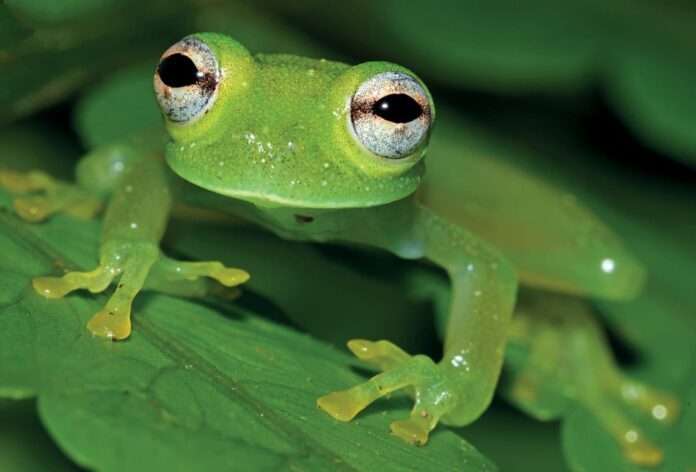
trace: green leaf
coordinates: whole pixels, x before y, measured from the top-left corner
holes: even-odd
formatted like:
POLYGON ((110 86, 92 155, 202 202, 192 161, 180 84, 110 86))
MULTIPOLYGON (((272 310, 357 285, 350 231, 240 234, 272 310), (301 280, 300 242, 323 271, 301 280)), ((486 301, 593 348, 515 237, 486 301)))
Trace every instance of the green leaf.
POLYGON ((43 300, 28 285, 31 277, 65 267, 86 269, 95 263, 99 227, 94 221, 81 224, 61 216, 41 226, 29 226, 4 211, 0 216, 0 294, 0 395, 7 397, 38 396, 40 418, 64 451, 81 466, 103 470, 222 470, 239 463, 252 470, 300 467, 304 470, 437 470, 492 470, 493 466, 462 439, 443 429, 436 433, 426 448, 414 448, 387 434, 389 420, 409 414, 405 402, 387 402, 350 424, 339 424, 314 407, 318 395, 361 381, 350 369, 356 362, 309 337, 261 319, 235 306, 213 307, 159 295, 141 296, 136 306, 133 336, 126 342, 114 343, 89 336, 83 324, 106 301, 102 296, 74 296, 58 301, 43 300))
POLYGON ((80 155, 81 151, 79 145, 54 128, 45 124, 32 122, 0 128, 0 142, 2 146, 2 152, 0 156, 0 168, 9 167, 15 170, 27 171, 39 168, 59 178, 70 179, 72 175, 72 171, 70 163, 75 161, 80 155))
MULTIPOLYGON (((31 33, 30 29, 19 22, 5 4, 0 4, 0 43, 6 48, 10 46, 14 46, 18 41, 27 37, 31 33)), ((2 63, 2 57, 0 57, 0 63, 2 63)))
MULTIPOLYGON (((184 35, 190 33, 193 19, 187 4, 174 4, 160 0, 153 2, 129 2, 121 4, 113 11, 99 9, 92 13, 97 17, 79 15, 72 21, 61 21, 48 25, 38 24, 32 35, 20 42, 0 45, 0 63, 4 69, 0 78, 0 122, 9 122, 64 99, 79 88, 91 85, 97 78, 114 70, 123 63, 138 63, 148 59, 153 65, 163 50, 184 35)), ((59 6, 63 2, 48 2, 59 6)))
POLYGON ((696 165, 696 135, 693 124, 696 113, 696 95, 693 91, 693 84, 696 77, 696 60, 694 60, 693 48, 685 48, 681 51, 676 47, 669 48, 670 54, 665 57, 665 49, 649 52, 650 48, 627 52, 621 59, 621 69, 610 75, 607 86, 608 97, 628 126, 651 146, 660 151, 691 165, 696 165), (662 56, 658 59, 654 58, 655 54, 662 56))
POLYGON ((41 425, 37 416, 34 401, 6 401, 0 400, 0 462, 0 469, 4 472, 16 472, 46 470, 58 472, 79 470, 59 450, 41 425))
POLYGON ((3 2, 19 16, 24 17, 34 22, 40 23, 45 22, 58 22, 70 20, 80 16, 105 10, 117 4, 117 0, 62 0, 58 2, 51 0, 4 0, 3 2))
POLYGON ((77 130, 86 146, 90 148, 108 144, 155 128, 161 135, 164 131, 163 118, 156 102, 152 82, 152 75, 156 65, 152 62, 119 71, 111 76, 109 80, 92 89, 79 101, 75 119, 77 130))

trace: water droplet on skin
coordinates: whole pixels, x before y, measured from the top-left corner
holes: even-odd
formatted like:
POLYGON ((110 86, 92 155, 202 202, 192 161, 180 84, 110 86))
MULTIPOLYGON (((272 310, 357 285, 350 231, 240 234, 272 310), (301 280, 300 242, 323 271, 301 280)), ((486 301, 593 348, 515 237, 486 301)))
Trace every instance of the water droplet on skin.
POLYGON ((621 392, 623 397, 628 400, 634 400, 638 398, 639 392, 637 388, 633 385, 628 384, 630 385, 624 385, 622 388, 621 392))
POLYGON ((601 264, 601 268, 603 272, 609 274, 615 271, 615 262, 613 259, 607 258, 602 260, 601 264))
POLYGON ((651 412, 654 418, 658 420, 662 420, 666 418, 668 413, 668 410, 665 405, 660 404, 656 404, 652 409, 651 412))
POLYGON ((467 363, 465 359, 462 355, 455 355, 451 360, 451 364, 455 367, 459 367, 466 364, 467 363))
POLYGON ((637 431, 636 431, 632 429, 630 430, 629 430, 625 433, 625 437, 626 441, 630 443, 634 443, 638 440, 639 436, 637 431))

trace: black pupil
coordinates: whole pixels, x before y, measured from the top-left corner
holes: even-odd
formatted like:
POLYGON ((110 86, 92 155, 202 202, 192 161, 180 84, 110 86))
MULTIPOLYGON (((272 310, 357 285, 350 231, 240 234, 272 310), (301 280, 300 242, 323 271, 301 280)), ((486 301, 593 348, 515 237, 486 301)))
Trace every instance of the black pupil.
POLYGON ((158 66, 158 74, 163 83, 170 87, 182 87, 196 84, 199 79, 199 72, 192 60, 188 57, 182 54, 173 54, 163 59, 158 66))
POLYGON ((373 113, 386 120, 396 123, 407 123, 414 120, 423 114, 423 109, 415 100, 408 95, 404 94, 391 94, 382 98, 373 105, 373 113))

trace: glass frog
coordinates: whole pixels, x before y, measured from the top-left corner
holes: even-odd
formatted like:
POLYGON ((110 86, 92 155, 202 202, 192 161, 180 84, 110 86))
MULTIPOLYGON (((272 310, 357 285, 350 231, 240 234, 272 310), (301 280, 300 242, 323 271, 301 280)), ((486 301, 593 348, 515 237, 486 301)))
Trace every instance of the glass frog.
POLYGON ((437 111, 426 85, 410 70, 388 62, 368 62, 354 66, 281 54, 252 56, 242 45, 223 35, 204 33, 183 38, 164 53, 154 74, 154 88, 169 137, 147 130, 89 153, 78 163, 76 184, 59 181, 42 172, 0 171, 0 184, 15 194, 14 207, 20 218, 38 222, 58 212, 86 218, 104 212, 99 265, 91 272, 69 272, 61 277, 34 278, 34 290, 48 298, 61 298, 75 290, 103 291, 115 284, 114 294, 86 326, 94 335, 120 341, 131 335, 131 304, 138 293, 145 289, 198 298, 247 281, 247 272, 215 262, 178 261, 165 256, 158 247, 173 209, 212 210, 253 222, 284 238, 301 241, 341 243, 379 248, 404 259, 425 260, 446 270, 451 286, 441 298, 439 320, 444 327, 444 355, 438 362, 424 355, 411 355, 388 341, 350 340, 350 351, 381 372, 364 383, 318 398, 318 406, 337 420, 349 421, 375 400, 403 388, 413 394, 415 405, 409 418, 391 424, 392 433, 409 442, 422 446, 439 422, 460 427, 475 421, 488 407, 500 375, 507 341, 527 348, 530 358, 518 371, 510 394, 531 411, 549 411, 542 389, 554 381, 560 394, 584 405, 617 440, 629 460, 646 466, 660 463, 661 451, 612 402, 622 402, 662 423, 677 418, 678 403, 670 395, 626 377, 616 368, 601 332, 579 296, 623 300, 639 293, 645 271, 611 231, 580 205, 545 187, 516 189, 533 196, 544 217, 519 212, 509 190, 486 178, 485 170, 459 167, 456 158, 447 161, 452 167, 425 177, 425 156, 437 111), (473 186, 445 189, 447 176, 467 171, 473 186), (550 292, 543 298, 517 297, 518 283, 550 292), (485 204, 470 206, 470 197, 485 204))

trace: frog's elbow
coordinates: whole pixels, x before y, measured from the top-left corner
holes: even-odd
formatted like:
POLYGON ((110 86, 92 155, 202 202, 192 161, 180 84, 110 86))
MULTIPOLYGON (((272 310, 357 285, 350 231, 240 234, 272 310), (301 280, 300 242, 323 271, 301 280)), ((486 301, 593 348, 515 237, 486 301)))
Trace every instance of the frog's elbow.
POLYGON ((596 277, 598 284, 598 291, 593 295, 612 300, 630 300, 635 298, 642 292, 647 276, 647 272, 643 264, 631 254, 625 252, 621 254, 608 255, 599 259, 596 269, 596 277))

